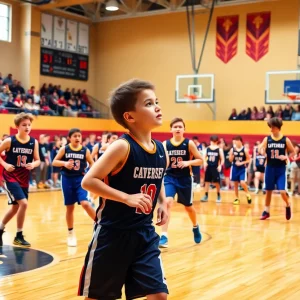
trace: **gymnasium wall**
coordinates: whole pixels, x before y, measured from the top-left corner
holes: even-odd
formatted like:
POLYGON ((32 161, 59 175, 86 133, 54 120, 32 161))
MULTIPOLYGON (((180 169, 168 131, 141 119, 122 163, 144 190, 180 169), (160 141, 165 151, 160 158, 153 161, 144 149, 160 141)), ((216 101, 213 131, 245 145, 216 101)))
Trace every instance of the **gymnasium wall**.
MULTIPOLYGON (((216 8, 207 41, 200 73, 215 73, 216 79, 217 119, 224 120, 228 118, 232 108, 241 109, 248 106, 259 106, 264 105, 265 72, 272 70, 293 70, 297 68, 299 0, 279 0, 261 3, 216 8), (258 62, 254 61, 246 55, 246 13, 271 11, 271 28, 269 53, 258 62), (215 56, 216 37, 216 17, 239 14, 238 54, 227 64, 225 64, 215 56)), ((155 82, 165 119, 170 120, 176 115, 191 120, 210 120, 212 115, 207 105, 183 104, 175 104, 174 94, 175 88, 175 78, 177 74, 192 74, 186 17, 186 13, 173 13, 160 15, 107 22, 97 23, 97 69, 100 70, 96 79, 96 94, 99 99, 106 99, 109 91, 121 82, 137 76, 155 82)), ((197 57, 198 59, 209 14, 197 13, 196 20, 196 27, 197 57)))
MULTIPOLYGON (((190 138, 195 135, 198 136, 200 141, 208 141, 211 134, 217 134, 229 141, 233 136, 238 134, 243 136, 244 140, 252 144, 270 133, 270 131, 265 121, 186 121, 186 136, 190 138)), ((67 135, 68 130, 73 127, 81 128, 84 136, 86 136, 91 133, 96 133, 97 135, 101 135, 103 131, 108 131, 120 133, 123 133, 125 130, 113 120, 91 119, 79 118, 53 117, 39 116, 35 118, 32 127, 32 135, 37 138, 39 134, 46 133, 52 136, 57 135, 67 135)), ((15 134, 15 132, 13 120, 15 115, 4 115, 1 115, 0 136, 5 133, 15 134)), ((282 132, 287 135, 293 140, 300 142, 300 134, 298 126, 295 126, 295 122, 284 122, 284 126, 282 128, 282 132)), ((171 137, 170 129, 168 121, 164 121, 162 126, 154 130, 153 137, 160 140, 164 140, 171 137)))

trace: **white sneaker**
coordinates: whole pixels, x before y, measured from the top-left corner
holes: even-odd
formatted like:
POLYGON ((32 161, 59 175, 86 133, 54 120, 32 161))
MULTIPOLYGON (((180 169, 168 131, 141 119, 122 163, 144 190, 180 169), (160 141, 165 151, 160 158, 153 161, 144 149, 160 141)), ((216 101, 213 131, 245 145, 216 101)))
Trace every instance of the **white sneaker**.
POLYGON ((74 232, 72 231, 68 233, 67 244, 70 247, 76 247, 77 245, 77 240, 74 232))
POLYGON ((255 194, 259 194, 259 190, 257 188, 254 193, 255 194))

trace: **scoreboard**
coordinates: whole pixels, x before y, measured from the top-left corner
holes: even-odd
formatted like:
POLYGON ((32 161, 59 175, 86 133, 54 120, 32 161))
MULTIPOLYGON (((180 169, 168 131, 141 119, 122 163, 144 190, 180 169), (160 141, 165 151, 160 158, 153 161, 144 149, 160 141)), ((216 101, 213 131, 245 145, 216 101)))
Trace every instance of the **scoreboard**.
POLYGON ((79 80, 88 80, 89 55, 89 28, 87 24, 80 23, 57 16, 53 16, 48 14, 42 14, 41 23, 41 52, 40 71, 41 75, 51 76, 79 80))

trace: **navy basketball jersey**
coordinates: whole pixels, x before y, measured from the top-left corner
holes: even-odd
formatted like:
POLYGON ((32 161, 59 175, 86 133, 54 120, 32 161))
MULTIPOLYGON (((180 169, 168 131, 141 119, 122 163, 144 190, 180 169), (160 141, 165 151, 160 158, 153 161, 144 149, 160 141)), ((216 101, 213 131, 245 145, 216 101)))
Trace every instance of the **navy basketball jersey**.
POLYGON ((86 157, 87 148, 83 146, 79 149, 78 150, 74 150, 70 144, 69 144, 65 146, 65 153, 61 160, 66 161, 72 161, 74 165, 73 169, 70 170, 64 167, 62 167, 62 174, 66 176, 82 176, 85 174, 85 170, 87 166, 86 157))
POLYGON ((153 217, 153 212, 155 208, 160 190, 167 162, 165 151, 161 142, 152 140, 154 147, 153 151, 147 151, 131 134, 125 134, 119 139, 123 139, 128 142, 129 150, 127 160, 121 168, 108 175, 103 181, 111 187, 130 195, 141 193, 148 194, 152 200, 152 210, 145 214, 135 208, 122 203, 106 199, 100 198, 100 205, 97 211, 97 216, 98 222, 103 226, 126 230, 139 228, 142 226, 151 226, 153 217))
POLYGON ((259 153, 257 149, 256 151, 256 155, 255 164, 256 167, 264 167, 265 165, 266 160, 266 156, 259 153))
POLYGON ((4 168, 3 175, 4 179, 8 182, 19 182, 20 186, 25 188, 29 186, 29 180, 30 170, 25 169, 26 164, 33 162, 34 154, 35 143, 35 139, 31 137, 27 143, 23 143, 19 141, 16 136, 11 136, 11 145, 10 149, 6 153, 6 160, 5 158, 6 163, 13 165, 15 168, 15 170, 11 172, 7 172, 4 168))
POLYGON ((246 168, 246 165, 245 164, 240 166, 238 166, 235 164, 237 161, 241 162, 246 161, 246 156, 244 147, 242 147, 239 151, 235 148, 233 148, 233 152, 234 158, 232 163, 234 167, 239 168, 246 168))
POLYGON ((208 146, 206 150, 207 154, 207 165, 210 167, 215 167, 217 168, 219 164, 220 156, 220 148, 218 148, 214 149, 214 150, 209 147, 208 146))
POLYGON ((286 143, 286 138, 287 137, 283 136, 278 140, 273 139, 272 136, 268 136, 267 139, 267 146, 266 150, 267 158, 267 165, 270 166, 285 166, 287 161, 283 161, 279 159, 280 154, 281 155, 286 155, 286 148, 287 150, 286 143))
POLYGON ((166 141, 166 147, 169 157, 170 162, 165 174, 170 175, 176 177, 182 177, 191 176, 191 167, 184 168, 182 169, 177 166, 177 164, 181 161, 186 161, 191 160, 191 155, 189 151, 189 139, 185 138, 180 144, 176 145, 175 145, 169 140, 166 141))
POLYGON ((102 145, 99 141, 98 146, 98 158, 99 158, 103 155, 104 151, 102 149, 101 151, 102 145))

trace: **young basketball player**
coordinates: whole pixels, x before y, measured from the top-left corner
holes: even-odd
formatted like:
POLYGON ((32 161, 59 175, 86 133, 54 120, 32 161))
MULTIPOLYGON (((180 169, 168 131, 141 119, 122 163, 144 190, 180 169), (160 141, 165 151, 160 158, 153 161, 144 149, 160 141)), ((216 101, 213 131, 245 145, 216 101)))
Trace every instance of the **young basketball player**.
POLYGON ((248 152, 243 146, 243 141, 241 136, 237 136, 233 138, 233 147, 230 151, 229 158, 232 163, 231 169, 230 180, 234 182, 235 199, 233 203, 235 205, 239 205, 240 203, 238 192, 239 186, 239 182, 246 194, 248 204, 251 204, 252 200, 248 190, 247 183, 247 165, 250 161, 250 157, 248 152))
POLYGON ((264 180, 264 178, 266 159, 266 155, 264 154, 260 154, 258 151, 258 147, 256 146, 255 145, 253 153, 254 165, 254 169, 255 175, 254 180, 255 190, 255 194, 258 194, 259 192, 259 183, 262 182, 263 184, 264 180))
POLYGON ((101 139, 101 142, 96 143, 93 148, 92 153, 91 155, 95 162, 103 153, 105 152, 101 150, 102 146, 103 145, 107 143, 107 137, 108 133, 107 132, 103 132, 101 139))
POLYGON ((0 157, 0 164, 4 167, 3 176, 5 181, 4 188, 8 195, 9 201, 8 205, 12 205, 10 210, 6 214, 0 223, 0 246, 4 245, 3 244, 2 236, 6 225, 17 213, 17 233, 13 243, 20 246, 29 247, 32 245, 24 239, 23 232, 23 228, 28 202, 28 194, 30 170, 34 169, 40 165, 39 150, 38 142, 33 138, 29 136, 33 119, 32 114, 21 113, 15 116, 14 122, 18 132, 17 134, 4 140, 0 147, 0 152, 1 154, 4 150, 6 155, 5 161, 0 157))
MULTIPOLYGON (((58 137, 57 137, 54 144, 53 148, 51 149, 50 158, 52 163, 54 159, 58 153, 62 143, 60 138, 58 137)), ((58 180, 59 174, 61 170, 61 168, 52 166, 52 173, 53 187, 59 187, 58 180)))
POLYGON ((271 136, 265 137, 263 141, 259 146, 258 151, 263 154, 266 153, 267 157, 267 163, 265 173, 265 187, 266 191, 265 208, 260 219, 263 220, 270 218, 270 207, 272 192, 275 188, 275 184, 277 186, 277 190, 279 190, 282 198, 286 204, 286 218, 288 221, 291 217, 291 210, 287 190, 286 163, 288 159, 287 152, 290 152, 290 156, 295 154, 295 150, 289 138, 282 135, 280 131, 282 126, 282 120, 276 117, 270 119, 267 123, 271 130, 271 136))
POLYGON ((184 205, 186 211, 193 225, 194 243, 201 243, 201 234, 200 232, 195 209, 193 205, 192 178, 192 173, 191 166, 196 165, 201 165, 202 161, 202 157, 193 141, 186 138, 184 138, 185 124, 182 118, 176 118, 171 121, 170 125, 173 136, 171 139, 163 142, 165 148, 169 156, 170 162, 166 171, 166 175, 164 178, 164 184, 166 192, 168 212, 169 218, 166 224, 162 226, 162 234, 160 240, 159 246, 164 248, 168 247, 168 227, 170 219, 170 213, 173 203, 176 193, 178 197, 177 202, 184 205), (191 159, 193 156, 195 159, 191 159))
POLYGON ((224 163, 224 156, 223 149, 221 149, 218 145, 219 141, 218 136, 214 135, 210 137, 210 146, 206 148, 206 151, 204 159, 205 179, 205 194, 203 198, 200 200, 203 202, 207 202, 208 200, 208 195, 209 187, 210 183, 214 183, 216 187, 217 193, 217 202, 221 202, 220 189, 220 173, 222 169, 222 167, 224 163))
POLYGON ((76 128, 72 128, 69 132, 68 136, 71 143, 61 148, 51 164, 55 167, 62 167, 61 176, 62 189, 66 208, 66 220, 68 228, 68 235, 67 242, 68 246, 73 247, 77 246, 77 240, 73 229, 74 227, 74 209, 76 203, 81 204, 81 206, 94 221, 96 216, 95 212, 87 198, 87 192, 80 186, 84 175, 87 163, 91 166, 94 164, 89 150, 81 145, 82 137, 80 129, 76 128))
POLYGON ((167 219, 166 202, 164 189, 162 185, 163 176, 167 165, 167 157, 162 143, 151 139, 151 131, 162 124, 162 114, 152 84, 141 80, 133 80, 119 86, 112 94, 110 101, 110 105, 113 117, 120 125, 129 130, 129 134, 125 134, 109 146, 105 152, 86 175, 82 183, 83 187, 93 193, 101 196, 101 201, 97 213, 97 224, 94 235, 89 247, 80 279, 79 294, 88 297, 84 299, 121 299, 121 288, 125 284, 126 299, 133 299, 147 296, 148 300, 166 300, 168 291, 164 276, 160 254, 158 247, 159 238, 152 224, 153 220, 153 213, 158 199, 160 203, 157 214, 157 225, 163 225, 167 219))

